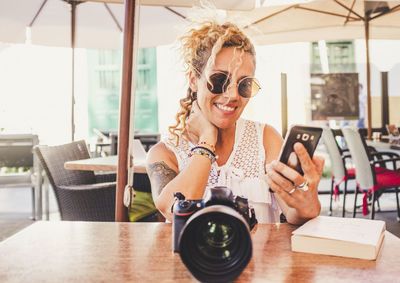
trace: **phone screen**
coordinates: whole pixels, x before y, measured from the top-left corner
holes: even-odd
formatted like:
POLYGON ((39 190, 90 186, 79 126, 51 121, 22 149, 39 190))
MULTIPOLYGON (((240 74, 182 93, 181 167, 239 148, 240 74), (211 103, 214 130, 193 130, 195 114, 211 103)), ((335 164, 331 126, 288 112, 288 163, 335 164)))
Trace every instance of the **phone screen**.
POLYGON ((297 171, 303 175, 303 173, 300 162, 297 156, 294 151, 293 147, 296 142, 299 142, 303 144, 311 158, 313 155, 318 143, 322 133, 322 128, 316 127, 294 125, 290 130, 285 139, 281 152, 279 160, 297 171))

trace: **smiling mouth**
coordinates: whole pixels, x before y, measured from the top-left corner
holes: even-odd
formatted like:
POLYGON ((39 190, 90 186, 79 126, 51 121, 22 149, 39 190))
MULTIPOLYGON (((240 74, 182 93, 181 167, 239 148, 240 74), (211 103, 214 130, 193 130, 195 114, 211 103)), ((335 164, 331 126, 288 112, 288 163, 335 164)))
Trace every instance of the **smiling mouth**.
POLYGON ((232 107, 221 104, 219 104, 215 103, 214 105, 221 110, 225 111, 229 111, 230 112, 234 111, 237 107, 232 107))

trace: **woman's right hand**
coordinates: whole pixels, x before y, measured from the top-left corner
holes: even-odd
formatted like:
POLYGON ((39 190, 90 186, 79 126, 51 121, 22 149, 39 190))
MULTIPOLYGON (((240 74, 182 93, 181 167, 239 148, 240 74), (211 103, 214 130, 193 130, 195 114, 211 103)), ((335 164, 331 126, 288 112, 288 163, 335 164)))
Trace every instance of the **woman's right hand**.
POLYGON ((190 114, 186 122, 186 128, 189 140, 194 143, 198 143, 199 141, 214 145, 216 144, 218 135, 218 131, 217 127, 210 122, 205 116, 198 105, 197 101, 193 101, 192 108, 190 114))

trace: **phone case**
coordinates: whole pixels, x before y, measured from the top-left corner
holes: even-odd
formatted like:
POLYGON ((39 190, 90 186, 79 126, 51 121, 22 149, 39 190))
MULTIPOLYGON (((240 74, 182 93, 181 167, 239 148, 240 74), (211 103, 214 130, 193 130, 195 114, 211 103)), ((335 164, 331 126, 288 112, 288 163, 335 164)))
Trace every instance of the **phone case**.
POLYGON ((293 147, 296 142, 302 143, 306 149, 311 158, 312 157, 322 134, 322 128, 309 126, 293 125, 295 126, 291 127, 286 137, 281 151, 279 160, 283 163, 288 165, 297 171, 302 175, 304 174, 301 168, 300 162, 294 152, 293 147))

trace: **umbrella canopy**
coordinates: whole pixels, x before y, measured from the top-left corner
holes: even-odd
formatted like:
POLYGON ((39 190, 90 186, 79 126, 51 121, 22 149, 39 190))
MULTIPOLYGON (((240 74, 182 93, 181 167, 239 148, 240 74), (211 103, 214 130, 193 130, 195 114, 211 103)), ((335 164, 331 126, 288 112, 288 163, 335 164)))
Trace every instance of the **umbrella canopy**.
POLYGON ((306 41, 347 39, 365 39, 366 45, 367 73, 367 96, 368 118, 368 137, 371 138, 371 101, 370 78, 369 47, 369 39, 400 39, 400 1, 377 1, 355 0, 317 0, 304 3, 297 3, 300 1, 292 1, 293 4, 278 6, 266 6, 243 12, 233 12, 238 14, 230 16, 239 16, 248 20, 249 24, 247 28, 257 44, 267 44, 306 41))
POLYGON ((318 0, 305 3, 298 3, 280 6, 266 6, 257 8, 250 11, 234 12, 247 19, 250 24, 249 29, 257 44, 269 44, 308 41, 347 39, 365 39, 365 22, 369 22, 369 39, 400 39, 400 23, 399 19, 400 1, 375 1, 353 0, 318 0))
POLYGON ((0 22, 5 22, 6 25, 0 31, 0 41, 23 43, 27 40, 26 32, 26 28, 30 27, 30 34, 28 39, 34 44, 67 47, 71 46, 71 35, 72 21, 71 16, 72 4, 76 5, 75 16, 77 30, 75 36, 75 47, 114 49, 119 48, 121 39, 123 19, 123 6, 118 4, 110 4, 86 2, 74 2, 58 0, 32 0, 28 1, 20 0, 2 1, 0 4, 0 22))
MULTIPOLYGON (((121 48, 124 19, 124 5, 119 3, 85 2, 58 0, 15 0, 11 1, 0 1, 0 41, 12 43, 24 43, 28 40, 33 44, 50 46, 71 47, 71 33, 72 29, 71 12, 72 3, 76 3, 75 18, 75 48, 116 49, 121 48), (25 31, 29 26, 30 34, 25 31)), ((140 13, 139 47, 151 47, 172 43, 180 30, 180 26, 186 23, 187 8, 179 7, 168 8, 159 6, 142 6, 140 13)))

